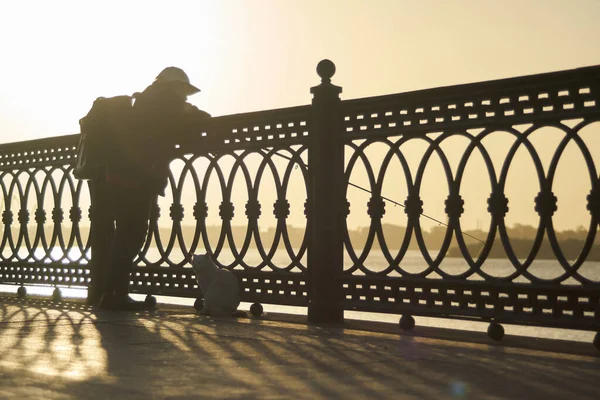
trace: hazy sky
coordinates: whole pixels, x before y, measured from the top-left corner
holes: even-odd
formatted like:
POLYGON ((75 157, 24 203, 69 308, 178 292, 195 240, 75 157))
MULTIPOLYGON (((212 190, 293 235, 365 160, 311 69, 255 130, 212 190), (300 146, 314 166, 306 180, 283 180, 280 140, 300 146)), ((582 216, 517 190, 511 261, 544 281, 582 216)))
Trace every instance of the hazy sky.
POLYGON ((309 87, 319 82, 314 69, 319 60, 330 57, 339 69, 333 81, 344 88, 343 98, 352 98, 600 64, 600 0, 457 1, 345 0, 312 1, 308 0, 232 1, 21 1, 1 0, 0 5, 0 143, 78 132, 77 122, 97 96, 131 93, 145 88, 163 67, 173 65, 183 67, 203 92, 191 98, 192 102, 216 115, 310 103, 309 87))
POLYGON ((600 0, 451 1, 345 0, 163 1, 52 1, 0 0, 0 142, 18 141, 78 132, 78 119, 85 114, 96 97, 131 93, 144 89, 165 66, 181 66, 203 92, 191 98, 191 102, 215 115, 220 115, 310 103, 309 88, 320 82, 314 70, 319 60, 329 58, 338 65, 334 83, 343 87, 342 99, 346 99, 580 67, 600 63, 600 0))

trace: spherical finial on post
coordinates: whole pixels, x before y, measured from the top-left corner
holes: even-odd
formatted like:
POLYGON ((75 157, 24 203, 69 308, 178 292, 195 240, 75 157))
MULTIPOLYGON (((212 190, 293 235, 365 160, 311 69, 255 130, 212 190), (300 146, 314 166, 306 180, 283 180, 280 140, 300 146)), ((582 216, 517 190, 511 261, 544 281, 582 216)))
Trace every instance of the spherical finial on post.
POLYGON ((324 59, 318 63, 316 71, 321 78, 321 83, 331 83, 331 79, 336 72, 336 68, 334 63, 328 59, 324 59))
POLYGON ((321 78, 321 82, 319 85, 312 87, 310 91, 315 97, 332 96, 339 100, 339 95, 342 91, 342 88, 332 84, 331 79, 336 72, 336 68, 334 63, 328 59, 324 59, 318 63, 316 70, 318 74, 321 78))

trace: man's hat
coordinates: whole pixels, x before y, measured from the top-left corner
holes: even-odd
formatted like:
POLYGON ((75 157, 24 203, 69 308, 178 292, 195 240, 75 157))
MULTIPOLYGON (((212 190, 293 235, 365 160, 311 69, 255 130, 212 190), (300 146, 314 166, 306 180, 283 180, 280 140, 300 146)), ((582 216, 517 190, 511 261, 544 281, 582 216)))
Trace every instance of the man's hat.
POLYGON ((200 89, 191 84, 189 78, 185 72, 181 69, 176 67, 167 67, 161 71, 154 81, 157 83, 172 83, 176 84, 181 85, 184 89, 185 94, 189 96, 200 92, 200 89))

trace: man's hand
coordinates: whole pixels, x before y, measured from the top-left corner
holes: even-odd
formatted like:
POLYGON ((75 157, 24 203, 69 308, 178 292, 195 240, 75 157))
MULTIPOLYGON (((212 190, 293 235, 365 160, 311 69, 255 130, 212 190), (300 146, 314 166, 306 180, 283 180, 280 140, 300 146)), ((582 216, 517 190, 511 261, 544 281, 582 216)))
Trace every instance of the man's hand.
POLYGON ((194 118, 203 119, 210 118, 211 116, 210 114, 204 111, 199 109, 195 106, 189 103, 185 104, 184 112, 188 113, 190 115, 194 118))

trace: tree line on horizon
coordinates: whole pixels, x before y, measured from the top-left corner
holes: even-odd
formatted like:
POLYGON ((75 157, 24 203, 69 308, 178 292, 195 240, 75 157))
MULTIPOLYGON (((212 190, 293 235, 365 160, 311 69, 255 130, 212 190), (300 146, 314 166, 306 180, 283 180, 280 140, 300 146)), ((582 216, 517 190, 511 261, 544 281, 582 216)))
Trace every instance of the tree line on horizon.
MULTIPOLYGON (((537 228, 529 225, 516 224, 506 229, 512 247, 517 257, 523 259, 528 255, 532 247, 534 239, 537 233, 537 228)), ((581 226, 575 229, 556 231, 556 235, 561 249, 568 260, 573 260, 578 256, 588 235, 588 230, 581 226)), ((382 224, 382 230, 388 249, 395 252, 401 247, 406 231, 406 227, 392 224, 382 224)), ((429 251, 439 251, 445 237, 447 228, 443 226, 435 226, 428 229, 422 229, 424 243, 429 251)), ((476 257, 483 247, 483 243, 487 238, 487 232, 477 229, 463 231, 465 243, 472 257, 476 257)), ((356 249, 364 249, 369 233, 370 227, 360 227, 347 230, 351 245, 356 249)), ((287 231, 292 247, 300 248, 305 235, 305 228, 287 226, 287 231)), ((275 226, 260 230, 260 239, 264 248, 271 248, 276 232, 275 226)), ((506 254, 498 232, 488 258, 506 258, 506 254)), ((540 250, 536 257, 540 259, 552 259, 556 258, 546 235, 544 237, 540 250)), ((242 245, 247 233, 247 226, 231 226, 233 238, 238 246, 242 245)), ((600 235, 596 235, 587 261, 600 261, 600 235)), ((221 225, 209 225, 206 229, 210 241, 216 243, 221 232, 221 225)), ((193 238, 196 226, 182 225, 181 230, 185 241, 189 243, 193 238)), ((447 254, 450 257, 463 257, 454 236, 447 254)), ((171 234, 172 229, 167 227, 159 227, 159 233, 163 242, 167 241, 171 234)), ((55 228, 53 224, 46 224, 44 228, 46 239, 50 240, 55 228)), ((420 250, 414 232, 408 250, 420 250)), ((79 227, 83 239, 88 237, 90 227, 83 225, 79 227)), ((26 227, 32 240, 38 228, 34 225, 26 227)), ((371 248, 378 251, 381 247, 379 241, 376 236, 371 248)), ((63 233, 68 235, 70 231, 69 225, 65 224, 63 233)), ((19 225, 13 225, 13 235, 18 233, 19 225)), ((250 244, 250 248, 257 248, 256 243, 253 237, 250 244)), ((69 240, 68 236, 64 235, 65 242, 69 240)), ((284 246, 282 242, 278 246, 284 246)))

